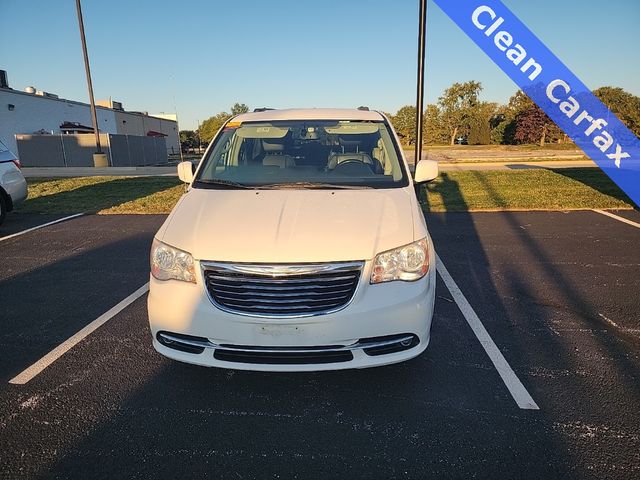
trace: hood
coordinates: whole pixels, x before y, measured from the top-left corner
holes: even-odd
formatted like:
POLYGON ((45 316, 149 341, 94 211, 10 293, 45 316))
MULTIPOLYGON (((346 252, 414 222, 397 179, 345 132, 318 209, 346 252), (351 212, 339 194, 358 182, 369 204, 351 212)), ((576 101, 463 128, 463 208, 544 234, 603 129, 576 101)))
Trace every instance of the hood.
POLYGON ((334 190, 291 189, 273 190, 238 190, 192 189, 184 195, 159 233, 158 238, 165 243, 189 252, 198 260, 267 263, 326 262, 372 259, 377 253, 409 243, 414 240, 413 214, 409 188, 392 189, 334 190))

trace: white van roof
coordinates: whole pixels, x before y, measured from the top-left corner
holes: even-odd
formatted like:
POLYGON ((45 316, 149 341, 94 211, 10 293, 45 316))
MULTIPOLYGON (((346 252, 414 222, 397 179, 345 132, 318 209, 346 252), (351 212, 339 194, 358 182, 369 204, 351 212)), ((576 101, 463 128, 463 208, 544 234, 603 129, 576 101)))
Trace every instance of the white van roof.
POLYGON ((385 118, 377 111, 353 109, 310 108, 312 109, 300 109, 264 110, 240 114, 231 121, 236 122, 271 121, 294 120, 348 120, 381 121, 385 118))

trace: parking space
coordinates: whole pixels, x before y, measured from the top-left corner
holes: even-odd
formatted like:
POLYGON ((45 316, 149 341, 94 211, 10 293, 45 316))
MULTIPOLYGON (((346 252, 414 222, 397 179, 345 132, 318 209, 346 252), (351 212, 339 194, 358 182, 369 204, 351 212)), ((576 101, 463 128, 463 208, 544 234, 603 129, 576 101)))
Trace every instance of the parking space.
POLYGON ((635 227, 640 229, 640 212, 636 210, 617 210, 613 211, 601 210, 593 210, 602 215, 604 215, 615 220, 635 227))
POLYGON ((636 228, 591 211, 575 212, 517 212, 429 215, 428 220, 440 254, 506 357, 563 439, 576 463, 604 477, 623 478, 636 476, 640 470, 640 416, 635 406, 640 398, 639 368, 640 364, 640 301, 635 293, 640 286, 640 253, 636 248, 640 233, 636 228))
POLYGON ((90 216, 78 217, 1 242, 2 268, 0 272, 0 303, 2 307, 2 329, 0 335, 0 385, 63 341, 142 285, 148 281, 148 251, 153 235, 164 220, 164 216, 90 216))
POLYGON ((610 211, 610 213, 637 223, 640 223, 640 211, 638 210, 613 210, 615 211, 610 211))
POLYGON ((72 215, 60 214, 12 214, 0 227, 0 242, 5 241, 25 233, 29 230, 40 228, 44 225, 48 225, 52 222, 58 222, 72 215))
POLYGON ((83 216, 3 242, 0 247, 6 267, 0 271, 0 380, 0 475, 48 478, 97 477, 175 478, 187 470, 192 477, 233 478, 464 478, 635 478, 640 472, 639 358, 640 326, 639 276, 638 229, 591 211, 566 213, 550 212, 428 214, 428 222, 440 258, 512 369, 541 410, 521 410, 464 317, 455 298, 439 278, 431 344, 426 353, 407 363, 358 371, 288 374, 241 372, 201 368, 172 362, 157 355, 150 345, 146 313, 146 296, 142 296, 24 385, 11 385, 7 381, 144 284, 148 276, 147 249, 164 216, 83 216))

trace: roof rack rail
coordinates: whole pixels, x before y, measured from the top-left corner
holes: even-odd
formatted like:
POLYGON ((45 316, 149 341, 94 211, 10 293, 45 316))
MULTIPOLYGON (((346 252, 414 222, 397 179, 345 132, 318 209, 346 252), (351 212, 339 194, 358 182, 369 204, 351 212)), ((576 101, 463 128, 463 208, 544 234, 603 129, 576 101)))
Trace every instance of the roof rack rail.
POLYGON ((274 110, 274 108, 262 107, 258 108, 254 108, 253 112, 262 112, 272 110, 274 110))
POLYGON ((368 111, 370 110, 368 106, 360 106, 356 109, 358 110, 363 111, 368 111))

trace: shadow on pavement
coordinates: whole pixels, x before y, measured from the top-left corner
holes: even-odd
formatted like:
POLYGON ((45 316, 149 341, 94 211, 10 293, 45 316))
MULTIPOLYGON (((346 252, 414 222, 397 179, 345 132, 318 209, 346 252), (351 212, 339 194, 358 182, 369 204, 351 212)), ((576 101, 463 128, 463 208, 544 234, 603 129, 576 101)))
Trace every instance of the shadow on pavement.
MULTIPOLYGON (((426 217, 437 251, 511 366, 542 409, 540 413, 549 424, 558 426, 554 435, 556 446, 576 469, 573 475, 587 477, 587 469, 580 468, 602 453, 578 431, 586 431, 585 423, 591 421, 609 425, 624 431, 629 428, 621 414, 637 401, 640 394, 640 385, 637 380, 638 361, 628 354, 634 349, 627 339, 608 333, 606 323, 570 272, 562 262, 567 256, 565 252, 579 250, 582 245, 557 233, 552 221, 547 232, 530 234, 524 214, 509 211, 498 213, 427 213, 426 217), (593 337, 582 334, 578 342, 572 330, 593 332, 593 337), (552 257, 551 251, 559 252, 560 259, 552 257), (602 382, 594 391, 593 380, 602 382), (594 377, 582 375, 583 371, 590 371, 594 377), (482 226, 482 236, 477 232, 482 226)), ((445 174, 441 175, 444 182, 426 186, 431 194, 441 195, 447 210, 459 210, 463 198, 456 183, 445 174)), ((604 175, 595 169, 562 169, 558 173, 564 174, 595 188, 602 188, 601 181, 595 183, 593 175, 604 175)), ((505 201, 486 181, 484 187, 498 205, 505 201)), ((619 451, 627 451, 630 446, 629 439, 620 442, 619 451)), ((604 193, 621 196, 621 192, 616 188, 605 188, 604 193)), ((589 278, 588 257, 580 275, 589 278)), ((423 196, 425 211, 429 211, 427 197, 423 196)), ((610 478, 616 478, 616 474, 609 472, 610 478)), ((551 213, 538 213, 548 217, 551 213)))
MULTIPOLYGON (((516 332, 507 344, 515 343, 517 350, 524 353, 528 364, 550 371, 573 372, 564 380, 558 381, 557 395, 551 398, 542 391, 536 394, 550 410, 562 411, 564 418, 572 418, 578 422, 594 418, 603 423, 623 431, 628 427, 620 414, 637 402, 640 395, 638 356, 630 355, 638 346, 637 338, 615 331, 595 307, 596 302, 603 303, 601 297, 593 295, 589 280, 602 282, 613 302, 616 297, 615 279, 599 279, 590 260, 598 263, 598 238, 573 231, 571 225, 562 225, 563 218, 553 217, 556 223, 547 221, 548 228, 534 232, 518 212, 506 212, 500 213, 499 227, 508 240, 499 246, 493 245, 492 260, 504 266, 498 267, 500 288, 494 295, 503 297, 494 301, 491 306, 497 305, 502 309, 506 306, 503 326, 516 332), (576 266, 568 269, 565 264, 576 258, 576 266), (591 376, 584 377, 579 371, 590 371, 591 376), (600 382, 594 390, 593 380, 600 382), (573 404, 571 398, 582 398, 573 404)), ((594 176, 603 174, 580 169, 566 172, 564 168, 559 172, 611 195, 623 195, 614 185, 610 190, 594 180, 594 176)), ((483 289, 490 284, 491 271, 487 270, 484 282, 474 282, 468 290, 483 289)), ((485 189, 500 203, 501 197, 486 181, 485 189)), ((599 231, 602 241, 606 241, 607 231, 599 231)), ((490 331, 498 326, 493 322, 486 326, 490 331)), ((490 310, 484 318, 492 318, 490 310)), ((475 298, 485 296, 472 293, 475 298)), ((592 448, 588 441, 583 446, 592 448)), ((550 213, 537 213, 548 217, 550 213)), ((512 360, 510 351, 506 359, 512 360)))
MULTIPOLYGON (((549 437, 542 424, 513 410, 496 412, 460 407, 456 398, 440 398, 444 392, 439 391, 450 371, 427 367, 424 356, 402 364, 373 369, 338 372, 286 374, 280 373, 236 372, 183 365, 155 357, 153 363, 133 372, 143 380, 125 382, 124 398, 106 411, 110 414, 83 437, 41 478, 91 477, 103 471, 105 478, 116 476, 131 478, 176 478, 185 474, 190 478, 382 478, 525 478, 535 471, 535 478, 550 478, 556 472, 569 479, 574 468, 563 463, 562 447, 549 437), (129 382, 136 390, 128 393, 129 382), (527 440, 521 441, 525 429, 527 440)), ((82 411, 91 410, 91 401, 85 401, 82 411)), ((148 347, 139 354, 154 355, 148 347)))
POLYGON ((0 238, 14 234, 64 217, 66 214, 41 214, 37 213, 31 214, 16 212, 11 212, 0 226, 0 238))
POLYGON ((7 381, 148 281, 149 270, 148 253, 154 233, 164 220, 165 216, 86 216, 59 225, 59 230, 41 230, 2 243, 2 269, 0 276, 0 380, 7 381))

